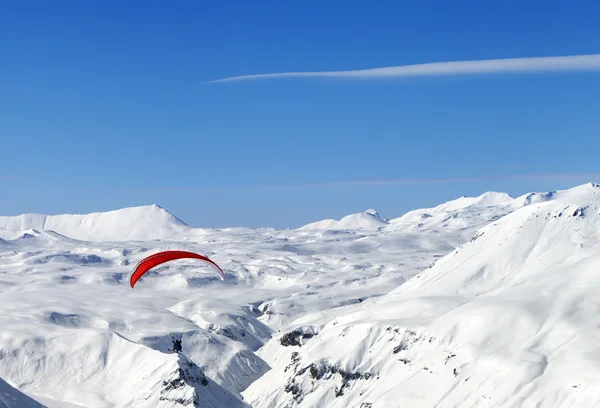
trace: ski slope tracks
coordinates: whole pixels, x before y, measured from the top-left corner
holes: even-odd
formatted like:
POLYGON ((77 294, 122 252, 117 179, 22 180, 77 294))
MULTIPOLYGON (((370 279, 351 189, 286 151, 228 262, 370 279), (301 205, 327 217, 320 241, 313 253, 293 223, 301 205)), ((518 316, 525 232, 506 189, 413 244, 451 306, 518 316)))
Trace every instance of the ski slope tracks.
POLYGON ((596 333, 593 266, 597 259, 599 188, 590 184, 563 191, 531 194, 514 198, 499 192, 463 198, 389 219, 372 210, 291 230, 234 228, 208 229, 190 227, 169 212, 155 205, 82 215, 24 215, 0 219, 0 406, 67 408, 96 407, 330 407, 459 406, 533 406, 537 405, 593 406, 593 378, 597 377, 593 340, 596 333), (128 279, 134 265, 147 254, 172 248, 205 253, 225 270, 224 282, 208 266, 193 260, 179 260, 154 268, 131 289, 128 279), (180 354, 173 350, 175 339, 183 342, 180 354))
POLYGON ((600 274, 600 185, 587 184, 569 190, 519 197, 513 201, 525 205, 485 226, 469 241, 388 294, 347 308, 343 313, 305 315, 294 322, 297 341, 291 344, 282 336, 268 343, 261 352, 274 367, 242 394, 255 407, 435 407, 587 407, 598 406, 597 390, 600 385, 600 358, 597 354, 600 335, 600 274))

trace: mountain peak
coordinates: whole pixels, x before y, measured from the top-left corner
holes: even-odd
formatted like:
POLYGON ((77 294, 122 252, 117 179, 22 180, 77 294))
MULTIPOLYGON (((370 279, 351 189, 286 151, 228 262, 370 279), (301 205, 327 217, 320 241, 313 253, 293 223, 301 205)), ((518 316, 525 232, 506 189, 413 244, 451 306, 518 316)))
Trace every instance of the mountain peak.
POLYGON ((346 229, 350 230, 355 229, 376 229, 381 227, 387 225, 389 220, 381 215, 374 209, 370 208, 365 211, 348 215, 339 220, 332 219, 328 219, 308 224, 301 227, 298 229, 305 230, 311 229, 326 230, 337 230, 346 229))
POLYGON ((370 216, 379 221, 382 223, 388 223, 389 220, 385 217, 378 213, 378 211, 374 209, 369 209, 365 211, 364 214, 370 216))
POLYGON ((51 215, 32 213, 0 217, 0 229, 16 232, 30 230, 46 231, 51 230, 71 238, 88 241, 111 241, 157 239, 169 237, 191 228, 181 220, 166 210, 156 204, 130 207, 103 212, 96 212, 84 214, 63 214, 51 215))

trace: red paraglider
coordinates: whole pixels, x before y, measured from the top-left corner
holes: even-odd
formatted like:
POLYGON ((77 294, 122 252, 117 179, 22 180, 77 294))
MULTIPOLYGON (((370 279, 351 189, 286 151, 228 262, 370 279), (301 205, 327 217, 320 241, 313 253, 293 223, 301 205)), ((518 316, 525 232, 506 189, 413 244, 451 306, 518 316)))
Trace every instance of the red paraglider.
POLYGON ((188 258, 199 259, 209 263, 219 274, 224 281, 225 277, 223 270, 214 262, 207 257, 196 253, 185 251, 164 251, 149 256, 143 259, 137 264, 135 269, 130 278, 130 284, 133 289, 136 282, 149 270, 156 266, 166 262, 178 259, 188 258))

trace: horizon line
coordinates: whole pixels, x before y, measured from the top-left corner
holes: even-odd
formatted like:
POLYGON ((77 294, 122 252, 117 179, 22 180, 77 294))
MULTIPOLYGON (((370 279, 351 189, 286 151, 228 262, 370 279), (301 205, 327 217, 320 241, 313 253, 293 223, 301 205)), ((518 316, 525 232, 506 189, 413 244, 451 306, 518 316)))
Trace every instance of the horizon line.
POLYGON ((203 82, 206 84, 211 84, 246 80, 265 79, 288 77, 335 77, 367 79, 424 76, 433 76, 505 73, 548 72, 589 71, 600 71, 600 54, 586 54, 582 55, 539 57, 509 58, 503 59, 469 60, 437 62, 364 69, 329 71, 303 71, 241 75, 203 82))

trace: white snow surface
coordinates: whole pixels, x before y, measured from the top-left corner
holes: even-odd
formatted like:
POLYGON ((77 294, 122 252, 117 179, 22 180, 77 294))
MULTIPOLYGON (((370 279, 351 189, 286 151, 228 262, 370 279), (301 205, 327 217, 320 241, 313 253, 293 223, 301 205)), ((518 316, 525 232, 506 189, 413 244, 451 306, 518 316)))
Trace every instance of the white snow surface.
POLYGON ((58 215, 24 214, 17 216, 6 216, 0 217, 0 237, 27 230, 51 230, 74 239, 96 242, 162 239, 186 232, 191 229, 185 223, 158 205, 133 207, 106 212, 102 212, 87 214, 62 214, 58 215))
POLYGON ((269 408, 316 407, 598 407, 600 327, 600 186, 591 183, 560 191, 528 194, 517 198, 494 192, 448 202, 434 208, 413 211, 391 221, 372 210, 329 223, 320 222, 292 230, 234 228, 220 229, 192 228, 156 205, 85 215, 25 215, 0 219, 0 407, 80 408, 85 407, 246 407, 269 408), (190 250, 208 255, 226 271, 224 281, 208 266, 194 260, 179 260, 154 268, 132 289, 127 281, 134 265, 143 257, 166 248, 190 250), (174 338, 182 341, 181 353, 172 352, 174 338))
POLYGON ((308 224, 298 229, 303 230, 311 230, 315 229, 328 230, 360 229, 377 229, 388 224, 388 219, 382 216, 375 209, 369 209, 360 213, 347 215, 340 220, 328 219, 308 224))

